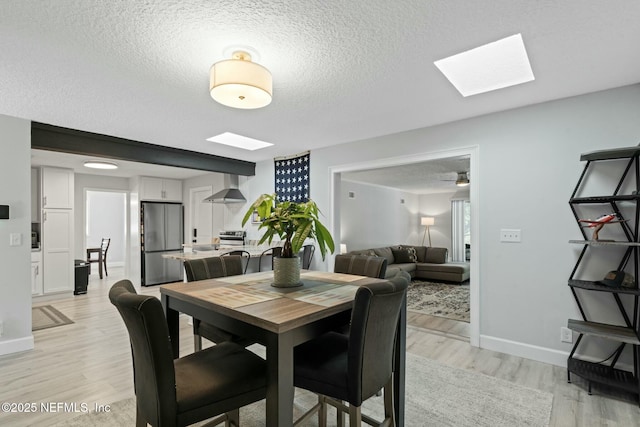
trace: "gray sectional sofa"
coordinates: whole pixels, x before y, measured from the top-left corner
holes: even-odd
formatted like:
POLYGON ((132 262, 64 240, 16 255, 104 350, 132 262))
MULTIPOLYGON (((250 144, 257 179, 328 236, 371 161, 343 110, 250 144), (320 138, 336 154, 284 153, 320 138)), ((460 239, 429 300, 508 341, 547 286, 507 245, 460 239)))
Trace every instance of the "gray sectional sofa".
POLYGON ((366 255, 383 257, 387 259, 386 279, 395 276, 398 270, 403 270, 409 273, 412 278, 427 280, 445 281, 461 283, 469 279, 469 263, 465 262, 457 263, 447 262, 447 248, 427 247, 423 246, 402 245, 352 251, 348 254, 357 255, 366 255))

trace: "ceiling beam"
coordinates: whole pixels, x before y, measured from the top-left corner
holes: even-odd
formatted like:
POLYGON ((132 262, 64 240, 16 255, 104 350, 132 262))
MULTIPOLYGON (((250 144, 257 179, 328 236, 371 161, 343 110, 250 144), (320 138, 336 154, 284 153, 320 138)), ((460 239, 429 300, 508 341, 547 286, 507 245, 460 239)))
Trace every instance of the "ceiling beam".
POLYGON ((203 153, 131 140, 122 138, 65 128, 37 122, 32 122, 31 135, 31 149, 37 149, 83 155, 96 156, 104 158, 129 161, 213 172, 227 173, 248 176, 255 176, 255 163, 251 162, 203 153))

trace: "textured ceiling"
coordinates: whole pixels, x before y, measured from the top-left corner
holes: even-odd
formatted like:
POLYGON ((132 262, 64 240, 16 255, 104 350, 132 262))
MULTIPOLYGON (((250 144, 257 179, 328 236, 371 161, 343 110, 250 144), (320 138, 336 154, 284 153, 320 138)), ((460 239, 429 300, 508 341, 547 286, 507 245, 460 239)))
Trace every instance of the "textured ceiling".
POLYGON ((0 113, 66 127, 252 161, 437 124, 554 99, 640 82, 640 59, 636 45, 640 37, 640 1, 565 0, 432 1, 424 0, 281 0, 277 1, 199 0, 98 1, 94 0, 0 0, 0 113), (531 59, 535 82, 463 99, 432 64, 435 60, 520 32, 531 59), (275 96, 270 106, 257 110, 236 110, 216 104, 208 95, 208 71, 213 62, 225 59, 223 53, 234 45, 249 45, 261 55, 258 62, 272 70, 275 96), (215 145, 204 140, 225 130, 274 143, 274 147, 253 152, 215 145))

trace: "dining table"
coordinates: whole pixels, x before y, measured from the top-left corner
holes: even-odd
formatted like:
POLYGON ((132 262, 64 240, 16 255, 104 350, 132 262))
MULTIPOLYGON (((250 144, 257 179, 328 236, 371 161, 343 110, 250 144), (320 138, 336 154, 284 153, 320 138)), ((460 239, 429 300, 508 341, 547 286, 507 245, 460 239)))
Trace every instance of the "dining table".
MULTIPOLYGON (((179 357, 179 314, 183 313, 241 336, 249 338, 265 346, 267 367, 266 426, 280 427, 293 425, 294 380, 293 363, 294 347, 329 331, 336 330, 348 325, 356 292, 359 286, 379 282, 384 280, 362 276, 328 272, 302 270, 301 275, 301 286, 289 288, 272 287, 273 275, 271 271, 210 279, 185 283, 179 282, 160 286, 161 299, 167 321, 174 359, 179 357)), ((394 354, 394 409, 397 426, 404 426, 405 386, 406 307, 405 300, 400 316, 394 354)))

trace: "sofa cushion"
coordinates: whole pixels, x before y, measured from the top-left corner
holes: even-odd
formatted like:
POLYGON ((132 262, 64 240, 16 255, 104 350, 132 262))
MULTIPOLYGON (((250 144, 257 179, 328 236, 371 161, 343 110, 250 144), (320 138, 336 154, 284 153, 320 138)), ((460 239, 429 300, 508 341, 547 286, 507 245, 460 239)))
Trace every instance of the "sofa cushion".
POLYGON ((420 272, 421 271, 446 272, 457 273, 464 273, 469 271, 469 263, 463 262, 465 263, 416 263, 416 271, 420 272))
POLYGON ((373 249, 377 257, 378 256, 383 257, 387 259, 387 264, 391 264, 395 262, 394 256, 392 251, 390 247, 384 247, 382 248, 377 248, 373 249))
POLYGON ((442 264, 447 261, 447 252, 448 252, 447 248, 428 247, 426 253, 425 257, 424 262, 429 263, 442 264))
POLYGON ((350 251, 349 254, 352 255, 356 255, 373 256, 377 256, 373 249, 362 249, 364 250, 360 250, 350 251))
POLYGON ((399 246, 405 248, 410 248, 414 250, 416 254, 416 262, 425 262, 425 258, 427 250, 427 247, 423 246, 402 245, 399 246))
POLYGON ((399 247, 397 248, 391 248, 394 258, 394 263, 415 263, 417 260, 416 252, 414 248, 410 247, 399 247))

